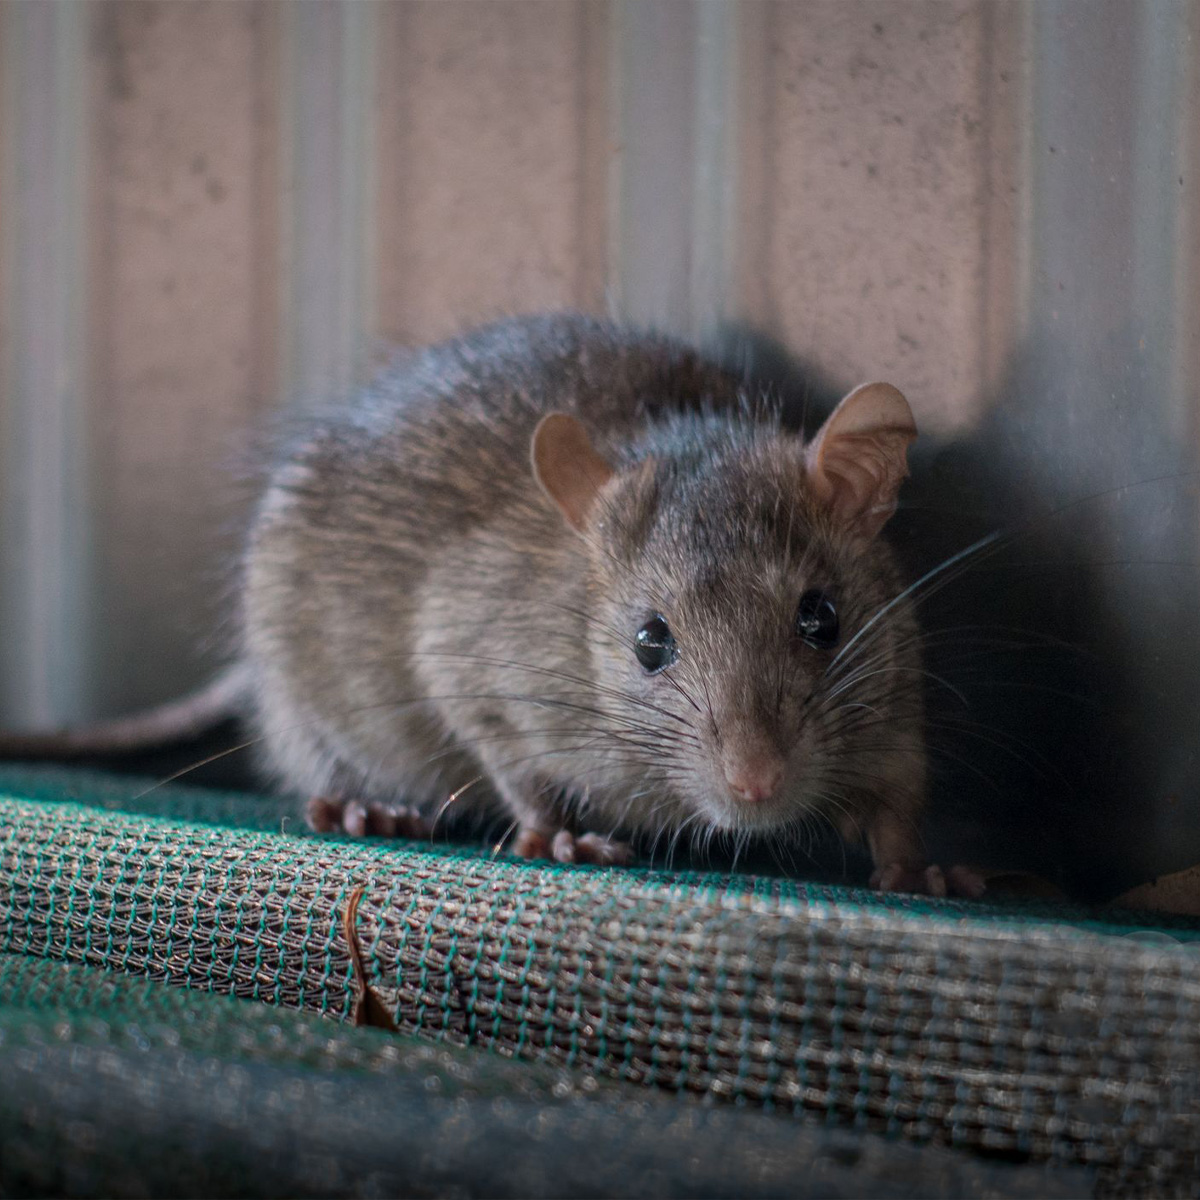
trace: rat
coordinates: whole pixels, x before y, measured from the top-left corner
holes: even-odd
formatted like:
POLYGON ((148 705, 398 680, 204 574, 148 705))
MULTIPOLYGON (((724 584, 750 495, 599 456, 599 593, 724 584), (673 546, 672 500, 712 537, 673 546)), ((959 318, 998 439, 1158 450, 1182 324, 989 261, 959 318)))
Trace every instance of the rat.
MULTIPOLYGON (((875 888, 980 895, 983 878, 963 866, 943 871, 925 859, 918 830, 927 792, 920 630, 883 530, 895 509, 916 427, 909 403, 895 386, 872 382, 849 391, 810 441, 782 424, 779 408, 685 343, 577 314, 511 318, 399 359, 351 401, 306 418, 278 444, 248 530, 238 576, 238 645, 235 668, 198 698, 176 706, 172 718, 193 728, 237 703, 251 721, 263 766, 283 789, 308 797, 307 818, 317 830, 416 836, 456 808, 502 815, 511 827, 510 849, 524 857, 610 865, 628 861, 632 836, 795 840, 823 825, 870 850, 875 888)), ((96 749, 104 729, 75 742, 96 749)), ((137 727, 115 726, 128 743, 137 727)))

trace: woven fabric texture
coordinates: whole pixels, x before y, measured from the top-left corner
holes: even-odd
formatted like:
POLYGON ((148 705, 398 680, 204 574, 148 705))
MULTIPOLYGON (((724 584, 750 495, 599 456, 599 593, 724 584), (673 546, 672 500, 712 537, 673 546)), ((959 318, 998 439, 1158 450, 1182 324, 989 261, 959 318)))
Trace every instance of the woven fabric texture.
POLYGON ((19 955, 0 957, 0 1196, 537 1196, 820 1197, 866 1194, 883 1198, 946 1196, 1078 1197, 1089 1189, 1088 1173, 978 1161, 959 1153, 722 1106, 706 1105, 569 1071, 340 1024, 301 1012, 160 984, 135 976, 19 955))
POLYGON ((203 797, 182 793, 154 798, 158 812, 135 811, 127 792, 77 783, 96 803, 58 800, 7 774, 7 798, 0 798, 0 949, 132 972, 147 977, 346 1018, 353 1005, 353 980, 339 921, 351 891, 366 887, 356 926, 373 985, 406 1031, 649 1085, 791 1113, 822 1112, 831 1123, 1025 1161, 1091 1168, 1102 1193, 1190 1193, 1196 1186, 1200 1133, 1200 990, 1195 927, 1180 921, 1154 929, 1076 910, 877 898, 868 893, 774 879, 528 865, 480 852, 401 843, 353 843, 242 827, 233 800, 213 800, 215 820, 203 821, 203 797))

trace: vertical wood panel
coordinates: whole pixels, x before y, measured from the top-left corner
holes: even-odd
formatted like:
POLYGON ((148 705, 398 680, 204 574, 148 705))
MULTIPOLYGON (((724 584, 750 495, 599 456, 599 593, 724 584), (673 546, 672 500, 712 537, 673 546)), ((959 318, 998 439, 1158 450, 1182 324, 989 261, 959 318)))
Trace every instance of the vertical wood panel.
POLYGON ((1194 147, 1200 122, 1197 118, 1197 75, 1200 71, 1200 6, 1181 0, 1141 2, 1135 65, 1138 84, 1137 131, 1132 154, 1134 218, 1129 242, 1133 263, 1133 312, 1153 315, 1144 328, 1145 345, 1138 348, 1149 358, 1162 361, 1163 420, 1174 441, 1185 444, 1193 426, 1198 396, 1194 366, 1198 329, 1195 287, 1195 250, 1196 204, 1183 201, 1194 192, 1194 147))
POLYGON ((1000 101, 985 85, 989 6, 946 0, 920 0, 899 4, 869 0, 815 0, 749 6, 745 67, 750 95, 742 120, 749 161, 744 186, 740 296, 747 317, 842 383, 884 376, 911 394, 927 424, 949 429, 977 413, 986 371, 980 315, 985 284, 987 152, 985 96, 991 106, 1000 101))
POLYGON ((981 356, 981 387, 986 398, 994 405, 1008 385, 1013 358, 1030 334, 1026 300, 1030 293, 1033 264, 1030 237, 1033 204, 1032 163, 1035 150, 1033 131, 1033 5, 988 4, 983 13, 980 80, 982 115, 980 130, 981 175, 979 217, 982 242, 982 270, 976 295, 981 356))
POLYGON ((1084 615, 1069 634, 1101 648, 1112 715, 1103 749, 1088 745, 1078 793, 1086 796, 1088 821, 1073 821, 1065 859, 1096 857, 1145 874, 1182 868, 1200 855, 1200 788, 1194 748, 1200 738, 1200 679, 1185 648, 1196 644, 1200 566, 1193 557, 1200 501, 1194 483, 1197 448, 1186 440, 1183 408, 1197 405, 1196 380, 1182 380, 1178 370, 1197 334, 1187 298, 1187 230, 1196 195, 1185 150, 1191 122, 1181 106, 1197 56, 1184 38, 1188 5, 1157 0, 1102 0, 1086 5, 1050 0, 1035 9, 1033 204, 1030 235, 1034 261, 1026 302, 1032 334, 1013 374, 1012 393, 996 420, 989 448, 999 465, 1017 465, 1029 482, 1022 501, 1073 502, 1073 512, 1058 525, 1060 541, 1076 560, 1103 563, 1089 571, 1076 569, 1048 598, 1070 597, 1084 615))
POLYGON ((85 398, 83 206, 87 112, 82 85, 88 10, 76 5, 5 5, 0 13, 3 48, 3 131, 0 173, 3 381, 0 416, 0 719, 11 725, 41 725, 82 716, 87 706, 89 547, 85 398))
POLYGON ((729 286, 736 241, 732 217, 739 181, 736 147, 736 6, 728 0, 697 4, 692 0, 661 0, 653 5, 624 0, 615 8, 614 133, 612 245, 610 289, 615 310, 620 316, 707 342, 714 338, 730 306, 729 286))
POLYGON ((597 154, 603 160, 609 148, 596 145, 599 65, 607 51, 603 10, 589 2, 542 3, 537 0, 467 0, 453 4, 419 1, 385 6, 380 12, 378 253, 379 325, 383 334, 406 342, 443 336, 484 318, 539 308, 598 305, 604 286, 593 274, 601 264, 603 196, 597 196, 597 154))
MULTIPOLYGON (((1179 206, 1183 228, 1181 249, 1184 264, 1179 276, 1179 292, 1176 299, 1179 305, 1181 336, 1175 363, 1175 385, 1187 411, 1184 420, 1186 444, 1200 448, 1200 396, 1196 384, 1200 377, 1200 338, 1194 332, 1200 328, 1200 205, 1195 201, 1200 189, 1200 5, 1189 4, 1179 27, 1179 52, 1184 58, 1181 132, 1178 176, 1184 202, 1179 206)), ((1200 542, 1199 527, 1194 534, 1200 542)))
POLYGON ((99 708, 112 710, 159 699, 208 669, 195 650, 211 639, 230 539, 219 537, 239 512, 225 468, 243 430, 273 396, 276 299, 275 71, 271 41, 272 9, 261 3, 153 2, 97 5, 92 84, 99 118, 91 231, 94 259, 91 299, 95 352, 91 403, 97 483, 94 517, 100 551, 97 593, 99 708))
POLYGON ((699 10, 690 0, 664 0, 651 6, 625 0, 616 9, 615 39, 616 59, 612 83, 618 115, 613 133, 619 148, 614 164, 613 293, 615 309, 623 317, 667 329, 691 331, 693 307, 692 288, 697 71, 695 51, 699 10))
POLYGON ((334 0, 284 4, 280 24, 283 95, 280 136, 283 215, 282 398, 289 403, 320 403, 346 390, 362 372, 367 342, 374 320, 374 213, 373 164, 375 149, 373 75, 377 5, 334 0))

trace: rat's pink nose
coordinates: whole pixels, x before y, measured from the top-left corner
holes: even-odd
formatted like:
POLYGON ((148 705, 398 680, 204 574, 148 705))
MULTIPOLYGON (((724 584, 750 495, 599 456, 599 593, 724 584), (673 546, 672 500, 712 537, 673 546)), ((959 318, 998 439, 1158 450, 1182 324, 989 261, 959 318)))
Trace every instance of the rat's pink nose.
POLYGON ((782 762, 774 759, 726 767, 726 779, 731 793, 739 802, 756 803, 769 799, 777 790, 782 782, 784 771, 782 762))

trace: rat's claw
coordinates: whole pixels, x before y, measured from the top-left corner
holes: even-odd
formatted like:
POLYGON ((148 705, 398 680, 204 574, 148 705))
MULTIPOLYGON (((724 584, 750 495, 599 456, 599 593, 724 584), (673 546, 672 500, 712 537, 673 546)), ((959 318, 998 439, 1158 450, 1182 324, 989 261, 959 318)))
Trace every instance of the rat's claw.
POLYGON ((946 879, 940 867, 936 865, 930 865, 924 870, 923 877, 924 890, 926 894, 936 897, 943 898, 947 895, 947 888, 946 879))
POLYGON ((368 823, 368 814, 366 805, 360 800, 351 800, 344 803, 341 815, 341 825, 344 832, 349 836, 355 838, 360 838, 366 835, 368 823))
POLYGON ((869 880, 869 885, 872 889, 887 892, 905 890, 902 885, 909 873, 905 869, 901 864, 895 863, 882 867, 876 868, 872 873, 869 880))
POLYGON ((544 833, 535 829, 522 827, 516 834, 511 847, 511 852, 516 856, 528 859, 548 858, 552 857, 550 841, 544 833))
POLYGON ((313 831, 320 833, 331 833, 340 828, 343 805, 334 798, 319 795, 310 798, 305 807, 306 822, 313 831))
POLYGON ((566 829, 557 831, 551 843, 551 857, 556 861, 562 863, 572 863, 576 861, 576 838, 566 829))
POLYGON ((367 830, 369 834, 387 837, 413 839, 429 837, 432 831, 432 826, 425 816, 411 806, 379 803, 367 805, 367 830))
POLYGON ((619 865, 626 865, 632 860, 632 851, 630 845, 595 833, 588 833, 574 840, 574 861, 589 863, 602 866, 619 865))
POLYGON ((547 858, 560 863, 584 863, 604 866, 628 864, 632 856, 630 845, 593 833, 577 836, 565 829, 559 830, 551 837, 537 830, 521 829, 513 840, 512 853, 524 858, 547 858))
POLYGON ((953 894, 973 899, 979 899, 987 890, 985 878, 978 870, 962 865, 957 865, 949 868, 946 873, 949 886, 953 894))
POLYGON ((973 899, 978 899, 986 889, 983 877, 971 868, 960 866, 951 867, 945 872, 936 864, 920 869, 909 868, 899 863, 892 863, 875 870, 870 877, 870 887, 885 892, 908 892, 941 898, 952 895, 973 899))
POLYGON ((343 832, 352 837, 359 838, 367 835, 404 838, 427 837, 432 830, 428 820, 415 809, 407 806, 325 796, 311 798, 306 807, 306 818, 311 828, 320 833, 343 832))

